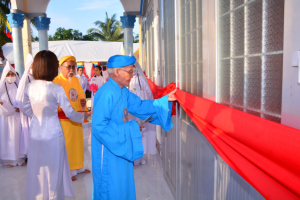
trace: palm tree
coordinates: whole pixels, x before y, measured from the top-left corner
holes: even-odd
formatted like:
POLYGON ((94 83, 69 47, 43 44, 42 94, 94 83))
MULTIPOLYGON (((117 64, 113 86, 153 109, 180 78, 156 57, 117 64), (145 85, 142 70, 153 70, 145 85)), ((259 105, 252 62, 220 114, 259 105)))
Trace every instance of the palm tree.
POLYGON ((7 19, 6 14, 8 14, 10 13, 10 9, 11 5, 10 4, 10 0, 0 0, 0 46, 3 46, 5 43, 10 42, 11 42, 11 39, 7 37, 5 33, 4 32, 6 27, 6 23, 7 19))
POLYGON ((88 29, 87 33, 91 35, 95 38, 99 39, 102 41, 124 41, 124 35, 122 27, 120 22, 116 20, 116 14, 112 15, 110 19, 106 11, 106 18, 104 22, 100 21, 98 21, 94 22, 95 25, 99 27, 99 29, 95 28, 88 29))

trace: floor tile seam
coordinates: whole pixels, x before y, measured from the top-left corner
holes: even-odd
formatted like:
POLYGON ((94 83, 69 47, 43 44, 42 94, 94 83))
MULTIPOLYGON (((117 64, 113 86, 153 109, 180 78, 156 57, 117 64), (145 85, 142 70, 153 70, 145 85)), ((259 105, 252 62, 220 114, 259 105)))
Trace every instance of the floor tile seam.
POLYGON ((13 187, 9 193, 2 199, 5 200, 7 200, 5 199, 10 200, 8 199, 7 198, 18 185, 19 184, 15 185, 15 187, 13 187))
POLYGON ((0 184, 0 189, 1 187, 10 186, 14 186, 12 185, 16 186, 20 184, 18 183, 14 184, 10 184, 1 186, 0 184))

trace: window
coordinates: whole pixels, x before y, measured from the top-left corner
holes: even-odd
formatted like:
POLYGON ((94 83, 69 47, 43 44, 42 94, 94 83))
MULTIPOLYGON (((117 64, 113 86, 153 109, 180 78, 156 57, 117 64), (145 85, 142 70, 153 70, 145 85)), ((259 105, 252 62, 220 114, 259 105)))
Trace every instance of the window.
POLYGON ((280 123, 281 119, 282 81, 283 55, 283 40, 284 18, 284 0, 218 0, 218 42, 217 87, 217 101, 223 104, 248 113, 280 123))

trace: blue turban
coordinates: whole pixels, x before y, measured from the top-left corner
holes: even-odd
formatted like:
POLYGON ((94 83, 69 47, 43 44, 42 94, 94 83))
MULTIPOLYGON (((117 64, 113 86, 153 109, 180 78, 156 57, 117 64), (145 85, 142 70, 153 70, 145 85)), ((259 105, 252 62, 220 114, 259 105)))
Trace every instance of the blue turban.
POLYGON ((133 56, 117 55, 110 57, 107 64, 107 67, 110 68, 124 67, 129 65, 133 65, 136 61, 136 58, 133 56))

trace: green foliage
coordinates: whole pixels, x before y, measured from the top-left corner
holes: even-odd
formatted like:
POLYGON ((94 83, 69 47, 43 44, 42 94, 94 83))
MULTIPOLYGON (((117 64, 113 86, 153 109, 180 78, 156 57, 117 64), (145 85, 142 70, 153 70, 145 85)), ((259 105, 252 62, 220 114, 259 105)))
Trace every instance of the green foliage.
POLYGON ((53 41, 53 39, 52 35, 48 35, 48 41, 53 41))
POLYGON ((139 34, 136 34, 134 37, 134 41, 132 42, 136 43, 139 43, 139 34))
POLYGON ((109 18, 107 12, 106 14, 106 18, 104 22, 100 21, 97 21, 93 23, 97 26, 98 26, 99 29, 95 28, 92 28, 87 31, 87 33, 92 35, 93 37, 98 39, 102 41, 124 41, 124 35, 122 27, 120 22, 116 20, 116 14, 112 15, 111 18, 109 18))
POLYGON ((9 14, 10 12, 10 0, 0 0, 0 46, 2 46, 8 42, 11 42, 11 39, 7 37, 5 33, 4 33, 6 26, 6 20, 7 22, 6 14, 9 14))
POLYGON ((83 35, 82 38, 83 41, 98 41, 98 39, 94 38, 92 34, 86 34, 88 35, 83 35))
POLYGON ((80 40, 91 41, 95 41, 97 40, 93 37, 94 36, 90 34, 84 35, 81 34, 83 33, 78 31, 80 30, 66 29, 59 27, 56 31, 54 35, 53 36, 49 35, 48 39, 49 41, 64 40, 80 40))

